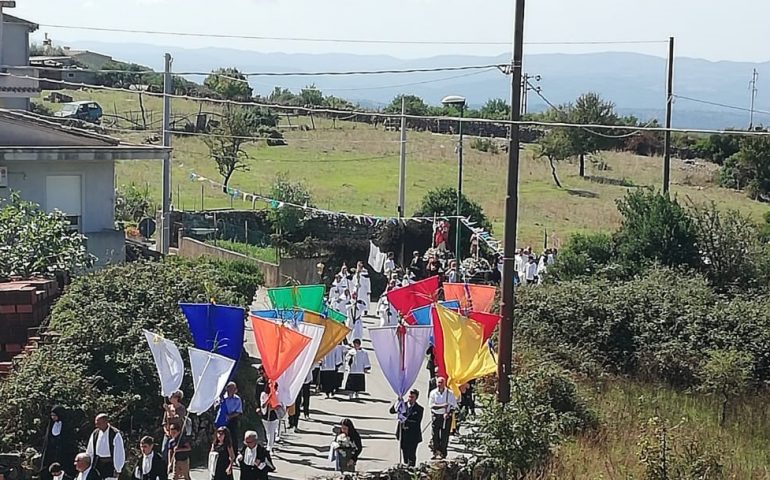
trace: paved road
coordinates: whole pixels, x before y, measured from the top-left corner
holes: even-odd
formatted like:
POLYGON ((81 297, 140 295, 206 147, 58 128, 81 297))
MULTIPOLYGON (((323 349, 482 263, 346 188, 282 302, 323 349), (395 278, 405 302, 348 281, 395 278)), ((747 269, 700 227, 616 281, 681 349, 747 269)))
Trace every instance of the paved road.
MULTIPOLYGON (((371 374, 367 376, 367 393, 356 400, 349 400, 346 394, 328 400, 323 394, 314 394, 311 399, 311 420, 300 419, 299 432, 285 432, 281 428, 281 441, 273 455, 277 470, 271 477, 277 479, 303 479, 334 474, 334 466, 328 459, 329 445, 332 440, 332 427, 345 417, 350 418, 362 436, 363 451, 357 466, 357 470, 384 470, 399 463, 400 454, 395 434, 396 420, 388 411, 395 397, 381 372, 365 328, 364 348, 368 351, 373 366, 371 374)), ((432 455, 427 446, 430 439, 429 416, 427 410, 423 421, 423 442, 418 450, 418 462, 429 460, 432 455)), ((427 407, 428 372, 424 367, 415 385, 420 391, 419 403, 427 407)), ((208 472, 204 469, 195 469, 192 473, 193 480, 208 480, 208 472)), ((379 319, 366 317, 363 321, 366 327, 379 325, 379 319)), ((452 450, 457 444, 450 442, 450 457, 454 456, 452 450)), ((247 334, 247 339, 254 336, 247 334)))

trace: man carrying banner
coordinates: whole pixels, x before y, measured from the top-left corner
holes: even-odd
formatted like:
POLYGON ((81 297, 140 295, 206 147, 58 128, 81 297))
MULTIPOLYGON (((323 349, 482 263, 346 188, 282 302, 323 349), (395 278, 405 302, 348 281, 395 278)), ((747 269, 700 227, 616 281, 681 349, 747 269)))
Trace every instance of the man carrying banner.
POLYGON ((439 376, 436 380, 436 388, 430 392, 429 399, 429 406, 432 416, 432 436, 431 447, 434 454, 432 458, 433 460, 446 458, 453 411, 457 409, 457 401, 454 395, 450 390, 446 388, 446 379, 439 376))

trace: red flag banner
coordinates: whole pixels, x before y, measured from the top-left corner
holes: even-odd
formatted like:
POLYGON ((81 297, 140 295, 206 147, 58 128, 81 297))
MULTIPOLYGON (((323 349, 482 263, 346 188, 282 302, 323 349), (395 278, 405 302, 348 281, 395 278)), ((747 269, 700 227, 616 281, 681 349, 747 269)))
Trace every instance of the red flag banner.
MULTIPOLYGON (((438 368, 438 375, 446 378, 447 374, 444 352, 444 339, 442 326, 438 316, 436 308, 431 308, 431 315, 433 327, 434 347, 434 358, 435 364, 438 368)), ((492 335, 497 325, 501 319, 499 315, 480 312, 471 312, 467 317, 482 326, 483 341, 486 342, 492 335)))
POLYGON ((493 307, 497 289, 493 286, 457 283, 443 283, 443 289, 446 300, 456 300, 460 302, 460 311, 491 312, 493 307))
POLYGON ((414 283, 407 286, 394 289, 387 293, 387 297, 389 301, 398 312, 404 317, 408 317, 410 313, 413 309, 428 305, 437 300, 437 295, 439 287, 439 277, 435 276, 414 283))
POLYGON ((501 320, 501 315, 481 312, 471 312, 467 317, 482 325, 483 332, 483 339, 485 342, 490 339, 496 327, 501 320))

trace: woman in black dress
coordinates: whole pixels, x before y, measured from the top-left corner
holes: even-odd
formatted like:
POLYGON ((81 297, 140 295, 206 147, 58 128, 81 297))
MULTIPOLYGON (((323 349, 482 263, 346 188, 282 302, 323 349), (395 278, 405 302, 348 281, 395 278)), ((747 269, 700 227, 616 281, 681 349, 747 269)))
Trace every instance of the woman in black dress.
POLYGON ((74 429, 66 415, 66 410, 62 407, 57 405, 52 408, 44 440, 40 475, 42 480, 50 479, 49 466, 54 463, 58 463, 63 466, 64 472, 73 477, 75 473, 73 467, 73 460, 77 452, 77 444, 74 435, 74 429))
POLYGON ((236 458, 233 447, 233 443, 229 429, 226 427, 219 427, 216 432, 211 451, 217 453, 217 457, 212 478, 212 480, 233 480, 233 465, 236 458))

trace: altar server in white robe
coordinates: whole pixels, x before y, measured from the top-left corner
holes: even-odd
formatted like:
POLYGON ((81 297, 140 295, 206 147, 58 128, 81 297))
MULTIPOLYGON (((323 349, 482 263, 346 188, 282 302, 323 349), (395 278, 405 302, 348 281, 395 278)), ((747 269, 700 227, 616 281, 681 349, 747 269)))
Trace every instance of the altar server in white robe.
POLYGON ((343 367, 344 360, 343 351, 337 347, 336 347, 320 360, 320 379, 321 391, 326 394, 326 398, 331 398, 339 387, 338 382, 337 373, 339 369, 343 367))
POLYGON ((388 300, 387 295, 388 292, 396 287, 395 281, 391 281, 386 290, 380 298, 378 304, 378 314, 380 318, 380 327, 389 326, 393 326, 397 324, 399 319, 397 310, 393 306, 388 300))
POLYGON ((349 399, 359 398, 359 393, 366 391, 366 386, 365 375, 371 372, 371 364, 367 352, 361 348, 361 341, 357 339, 353 341, 353 348, 348 351, 346 357, 346 362, 349 373, 346 381, 345 390, 349 392, 349 399))
POLYGON ((352 343, 356 339, 361 340, 363 337, 363 324, 362 315, 365 307, 365 303, 359 299, 355 291, 351 293, 351 298, 347 305, 347 310, 348 327, 351 331, 348 335, 348 342, 352 343))
POLYGON ((369 273, 365 267, 363 262, 359 261, 357 264, 356 270, 352 280, 353 290, 357 292, 358 299, 362 300, 365 304, 364 315, 368 315, 370 309, 371 289, 371 283, 369 273))
POLYGON ((329 291, 328 301, 331 308, 336 308, 339 298, 344 294, 345 288, 342 278, 341 274, 337 273, 329 291))

